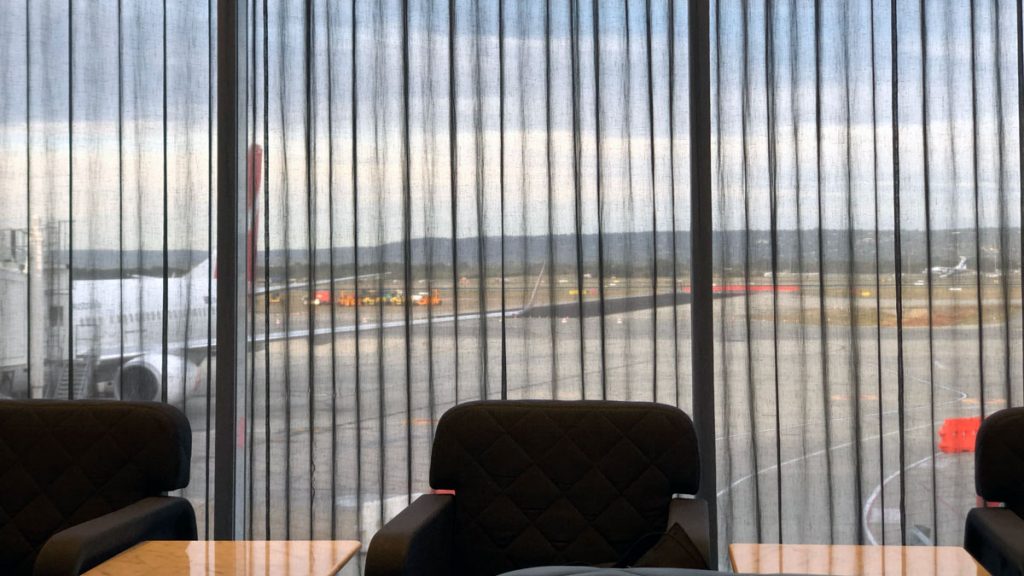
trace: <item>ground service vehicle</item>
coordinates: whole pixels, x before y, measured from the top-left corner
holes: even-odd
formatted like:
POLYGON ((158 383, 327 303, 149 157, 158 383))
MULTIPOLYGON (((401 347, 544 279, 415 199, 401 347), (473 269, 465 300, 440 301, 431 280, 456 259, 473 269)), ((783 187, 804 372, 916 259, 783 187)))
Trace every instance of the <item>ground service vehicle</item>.
POLYGON ((434 288, 430 293, 426 292, 420 292, 415 295, 414 300, 415 304, 420 306, 437 305, 441 304, 441 298, 439 289, 434 288))
MULTIPOLYGON (((331 301, 330 292, 327 290, 317 290, 313 292, 312 299, 312 305, 318 306, 324 303, 328 303, 331 301)), ((310 302, 310 296, 307 294, 303 299, 303 303, 308 305, 310 302)))

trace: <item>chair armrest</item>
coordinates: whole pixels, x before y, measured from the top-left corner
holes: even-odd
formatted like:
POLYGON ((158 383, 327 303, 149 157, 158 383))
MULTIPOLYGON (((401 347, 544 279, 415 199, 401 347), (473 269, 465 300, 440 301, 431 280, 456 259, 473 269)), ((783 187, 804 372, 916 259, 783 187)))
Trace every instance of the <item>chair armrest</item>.
POLYGON ((712 554, 710 550, 710 530, 708 506, 705 501, 693 498, 673 498, 670 502, 669 508, 668 523, 669 528, 674 524, 678 523, 688 535, 703 557, 707 566, 712 569, 717 569, 717 554, 712 554))
POLYGON ((366 557, 366 576, 441 576, 453 574, 452 552, 454 533, 454 496, 446 494, 428 494, 420 497, 385 525, 371 540, 366 557))
POLYGON ((173 497, 149 497, 110 513, 68 528, 55 534, 45 543, 36 560, 34 568, 34 576, 77 576, 129 548, 146 540, 195 540, 197 535, 194 510, 186 499, 173 497))
POLYGON ((975 508, 969 512, 966 522, 964 548, 992 574, 1005 575, 1024 575, 1024 520, 1012 511, 1004 508, 975 508))

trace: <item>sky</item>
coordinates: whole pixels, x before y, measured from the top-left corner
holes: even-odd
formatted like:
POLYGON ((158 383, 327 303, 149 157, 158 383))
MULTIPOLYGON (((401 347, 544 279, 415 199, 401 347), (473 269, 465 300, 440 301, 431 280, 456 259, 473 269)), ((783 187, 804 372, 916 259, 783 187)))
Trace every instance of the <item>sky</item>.
MULTIPOLYGON (((271 244, 303 245, 310 237, 309 208, 319 246, 329 242, 327 204, 333 201, 336 244, 351 244, 357 218, 361 245, 399 240, 406 189, 411 201, 413 235, 452 235, 452 182, 458 235, 537 234, 574 232, 577 213, 584 233, 662 230, 671 223, 688 230, 688 123, 685 3, 675 6, 675 71, 669 69, 669 3, 652 0, 648 35, 646 1, 579 2, 576 110, 569 5, 555 1, 547 23, 541 1, 502 3, 491 1, 457 1, 453 59, 450 63, 448 1, 411 0, 409 18, 409 111, 405 111, 401 2, 357 2, 356 23, 335 3, 316 3, 311 84, 306 83, 304 14, 289 2, 270 2, 265 67, 262 12, 252 22, 257 32, 250 45, 254 140, 268 148, 271 244), (313 173, 306 174, 307 112, 312 123, 313 173), (577 212, 574 146, 578 144, 580 201, 577 212), (404 145, 408 133, 408 189, 404 145)), ((75 4, 70 48, 67 2, 33 2, 26 38, 25 4, 7 2, 0 35, 0 198, 10 209, 0 212, 0 228, 23 227, 29 216, 65 219, 72 202, 81 247, 111 248, 126 236, 132 244, 161 247, 165 189, 172 248, 206 246, 212 117, 206 1, 169 2, 166 23, 159 3, 124 2, 120 20, 113 0, 75 4), (69 97, 68 53, 74 60, 69 97)), ((712 12, 713 155, 717 229, 768 229, 774 191, 781 229, 817 227, 819 189, 825 228, 873 227, 877 209, 881 228, 892 229, 893 151, 891 20, 888 1, 824 2, 816 21, 811 1, 773 2, 770 44, 764 3, 717 2, 712 12), (821 40, 820 60, 815 58, 815 25, 821 40)), ((907 229, 972 227, 975 201, 984 223, 1019 225, 1020 171, 1015 2, 976 2, 973 44, 967 1, 927 2, 923 30, 918 2, 897 2, 901 223, 907 229), (933 219, 923 219, 926 183, 933 219), (922 69, 922 45, 929 64, 922 69)))

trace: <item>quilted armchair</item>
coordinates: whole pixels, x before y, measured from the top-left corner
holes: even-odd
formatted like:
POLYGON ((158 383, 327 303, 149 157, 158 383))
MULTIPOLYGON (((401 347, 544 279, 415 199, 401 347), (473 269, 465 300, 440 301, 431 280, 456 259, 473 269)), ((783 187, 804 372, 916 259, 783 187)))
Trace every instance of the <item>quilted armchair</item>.
POLYGON ((371 541, 366 562, 367 576, 432 575, 491 576, 522 568, 559 565, 613 566, 631 553, 647 536, 664 533, 669 525, 679 522, 709 564, 708 515, 704 501, 673 496, 696 493, 700 481, 697 441, 691 419, 679 409, 662 404, 595 401, 484 401, 458 405, 442 415, 434 440, 429 475, 432 489, 451 492, 423 495, 383 527, 371 541))
POLYGON ((191 506, 185 499, 163 496, 165 492, 188 485, 192 434, 185 416, 173 407, 155 403, 31 400, 27 401, 0 401, 0 574, 50 576, 78 575, 144 539, 185 540, 196 539, 195 515, 191 506))
POLYGON ((1001 508, 975 508, 968 513, 965 529, 965 549, 994 576, 1024 574, 1024 408, 1010 408, 994 413, 984 420, 977 434, 975 460, 975 482, 978 495, 990 502, 1002 502, 1006 506, 1001 508))

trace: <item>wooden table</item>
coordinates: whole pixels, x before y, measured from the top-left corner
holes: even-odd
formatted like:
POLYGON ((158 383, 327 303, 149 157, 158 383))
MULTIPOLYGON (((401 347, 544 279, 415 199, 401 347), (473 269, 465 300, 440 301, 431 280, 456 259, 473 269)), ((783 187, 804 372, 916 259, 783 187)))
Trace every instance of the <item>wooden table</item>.
POLYGON ((148 576, 180 575, 227 576, 308 576, 333 576, 360 550, 360 543, 356 541, 147 541, 131 548, 87 572, 86 576, 118 576, 132 574, 144 574, 148 576))
POLYGON ((755 574, 766 574, 783 573, 840 576, 988 576, 988 572, 975 561, 964 549, 957 547, 826 545, 777 544, 732 544, 728 547, 732 571, 755 574))

